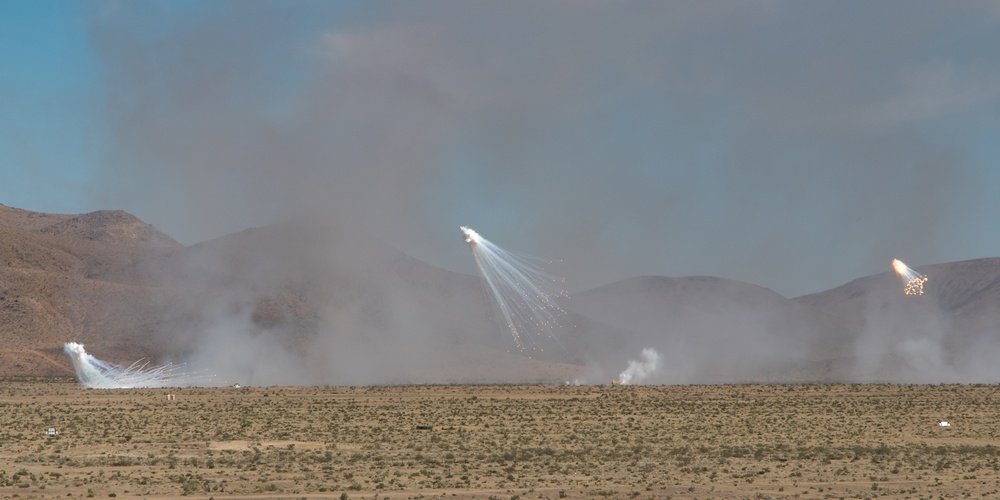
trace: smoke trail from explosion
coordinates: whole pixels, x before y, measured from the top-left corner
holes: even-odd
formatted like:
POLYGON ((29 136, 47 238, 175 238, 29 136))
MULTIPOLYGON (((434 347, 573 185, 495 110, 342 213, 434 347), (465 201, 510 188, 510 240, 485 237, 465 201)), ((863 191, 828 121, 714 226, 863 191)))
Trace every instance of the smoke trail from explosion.
POLYGON ((658 371, 661 365, 661 358, 659 353, 653 348, 644 348, 641 353, 641 361, 630 360, 626 370, 621 373, 615 383, 622 385, 640 384, 649 379, 652 375, 658 371))
POLYGON ((928 280, 927 276, 918 273, 904 264, 901 260, 893 259, 892 264, 894 270, 904 286, 904 294, 918 296, 924 294, 924 283, 928 280))
POLYGON ((560 327, 557 317, 567 314, 555 301, 555 297, 567 297, 566 291, 561 288, 564 280, 545 273, 542 268, 542 260, 507 251, 495 245, 470 228, 461 225, 462 236, 469 245, 480 273, 492 298, 496 310, 509 329, 517 349, 521 352, 543 350, 536 342, 535 336, 543 336, 559 341, 554 335, 554 330, 560 327))
POLYGON ((208 380, 204 377, 182 372, 181 366, 170 363, 154 366, 138 361, 126 367, 113 364, 97 359, 85 351, 82 344, 71 342, 64 344, 64 351, 70 358, 80 382, 85 388, 96 389, 159 388, 174 387, 186 387, 205 384, 208 380))

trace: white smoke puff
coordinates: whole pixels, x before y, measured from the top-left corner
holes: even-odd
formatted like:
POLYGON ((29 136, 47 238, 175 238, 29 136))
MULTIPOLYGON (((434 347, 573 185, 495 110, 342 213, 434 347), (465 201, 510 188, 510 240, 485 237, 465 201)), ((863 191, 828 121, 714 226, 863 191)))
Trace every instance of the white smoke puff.
POLYGON ((659 370, 661 363, 661 358, 659 353, 653 348, 646 348, 641 351, 640 361, 630 360, 627 368, 618 376, 618 382, 623 385, 638 384, 645 382, 650 377, 659 370))
POLYGON ((80 382, 84 387, 94 389, 162 388, 167 387, 184 387, 204 384, 207 380, 203 377, 181 372, 181 366, 170 363, 153 366, 138 361, 126 367, 113 364, 97 359, 85 351, 82 344, 71 342, 64 344, 64 351, 70 358, 80 382))

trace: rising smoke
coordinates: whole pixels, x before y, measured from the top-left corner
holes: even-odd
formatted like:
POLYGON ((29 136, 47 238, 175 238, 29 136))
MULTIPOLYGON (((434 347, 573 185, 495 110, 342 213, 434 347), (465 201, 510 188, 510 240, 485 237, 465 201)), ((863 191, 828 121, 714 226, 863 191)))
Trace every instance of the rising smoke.
MULTIPOLYGON (((710 274, 766 285, 791 297, 882 270, 885 255, 903 247, 930 263, 987 226, 975 201, 993 199, 980 190, 961 147, 926 138, 919 124, 996 104, 996 58, 987 48, 968 53, 966 64, 926 60, 920 46, 959 14, 930 8, 910 23, 890 8, 875 7, 862 27, 853 8, 801 9, 760 1, 610 5, 603 2, 379 4, 379 12, 302 4, 213 4, 167 12, 170 4, 128 3, 96 6, 88 22, 106 75, 106 122, 101 203, 129 210, 191 246, 169 265, 147 263, 165 305, 159 340, 198 366, 219 367, 227 380, 245 383, 378 383, 444 380, 459 372, 464 350, 491 349, 499 365, 510 360, 484 307, 467 253, 454 242, 453 227, 473 216, 522 249, 567 259, 562 274, 586 288, 633 276, 710 274), (293 233, 258 232, 215 238, 244 228, 289 221, 299 224, 293 233), (877 51, 887 33, 867 26, 891 26, 895 50, 877 51), (833 38, 798 27, 822 21, 833 38), (392 249, 465 275, 437 271, 392 249)), ((833 367, 829 376, 843 378, 852 371, 841 358, 859 357, 868 377, 887 359, 908 372, 956 365, 944 318, 894 332, 892 318, 912 318, 911 303, 898 311, 875 298, 858 316, 867 322, 848 328, 777 295, 725 283, 671 293, 666 301, 631 297, 574 305, 572 312, 593 319, 567 342, 608 381, 642 347, 661 353, 663 368, 649 380, 657 384, 745 380, 777 366, 777 376, 817 360, 833 367)), ((986 364, 984 352, 972 350, 978 367, 986 364)))
MULTIPOLYGON (((922 42, 958 14, 930 9, 903 24, 893 8, 873 7, 862 27, 851 8, 799 9, 762 2, 714 2, 613 5, 587 1, 565 4, 444 2, 424 7, 400 1, 367 10, 303 3, 206 4, 190 10, 157 3, 123 3, 95 8, 89 26, 106 73, 106 135, 115 141, 103 150, 102 202, 128 210, 186 244, 306 214, 378 232, 389 244, 439 267, 471 273, 467 257, 447 244, 453 227, 474 217, 497 241, 511 241, 535 254, 562 257, 575 286, 590 288, 629 276, 709 274, 761 284, 788 296, 820 290, 883 269, 882 255, 904 247, 922 262, 946 261, 943 241, 956 246, 991 221, 972 222, 978 188, 954 150, 917 134, 914 120, 953 115, 994 101, 992 73, 939 62, 922 63, 922 42), (898 54, 872 50, 886 35, 871 26, 893 26, 898 54), (822 22, 834 38, 813 36, 797 27, 822 22)), ((970 68, 997 67, 988 42, 967 55, 970 68)))
POLYGON ((504 338, 498 336, 499 325, 489 321, 479 280, 471 276, 444 272, 408 257, 365 233, 317 224, 282 224, 241 232, 188 248, 160 280, 166 308, 159 339, 172 351, 186 353, 185 362, 211 371, 227 382, 245 385, 287 385, 407 383, 454 381, 477 381, 472 362, 456 353, 496 349, 495 363, 505 362, 504 338))
POLYGON ((641 353, 641 360, 630 360, 627 367, 618 377, 617 381, 622 385, 629 385, 642 384, 649 380, 661 367, 660 355, 655 349, 649 348, 644 348, 641 353))

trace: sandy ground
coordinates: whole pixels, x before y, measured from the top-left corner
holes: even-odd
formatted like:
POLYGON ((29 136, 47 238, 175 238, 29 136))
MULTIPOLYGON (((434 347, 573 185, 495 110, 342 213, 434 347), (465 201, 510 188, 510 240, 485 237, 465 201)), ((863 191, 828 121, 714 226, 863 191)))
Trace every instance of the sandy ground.
POLYGON ((1000 431, 995 414, 1000 387, 984 385, 780 385, 601 387, 472 385, 371 387, 85 390, 69 379, 14 379, 0 383, 0 495, 4 498, 150 497, 167 498, 496 498, 1000 498, 1000 431), (938 420, 950 420, 952 427, 937 427, 938 420))

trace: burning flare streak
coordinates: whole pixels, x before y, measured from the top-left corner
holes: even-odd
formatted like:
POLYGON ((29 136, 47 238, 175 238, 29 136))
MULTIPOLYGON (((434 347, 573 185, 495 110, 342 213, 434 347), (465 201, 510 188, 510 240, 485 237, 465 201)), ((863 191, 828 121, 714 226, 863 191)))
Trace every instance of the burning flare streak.
POLYGON ((204 378, 181 372, 181 366, 170 363, 155 366, 139 361, 125 367, 99 360, 86 352, 82 344, 71 342, 64 344, 64 351, 70 358, 80 383, 87 388, 96 389, 158 388, 171 387, 186 387, 196 385, 200 382, 205 382, 204 378))
POLYGON ((895 259, 892 263, 893 268, 904 286, 904 294, 918 296, 924 294, 923 285, 928 279, 926 275, 922 275, 905 265, 902 261, 895 259))
POLYGON ((492 297, 495 309, 510 331, 517 349, 523 352, 530 350, 542 350, 536 343, 534 336, 541 335, 558 340, 552 333, 560 325, 556 318, 567 314, 555 301, 555 297, 568 297, 562 286, 564 280, 545 273, 541 267, 544 261, 504 250, 483 238, 471 228, 460 226, 464 241, 468 243, 478 268, 492 297))

